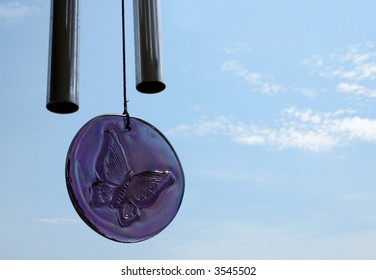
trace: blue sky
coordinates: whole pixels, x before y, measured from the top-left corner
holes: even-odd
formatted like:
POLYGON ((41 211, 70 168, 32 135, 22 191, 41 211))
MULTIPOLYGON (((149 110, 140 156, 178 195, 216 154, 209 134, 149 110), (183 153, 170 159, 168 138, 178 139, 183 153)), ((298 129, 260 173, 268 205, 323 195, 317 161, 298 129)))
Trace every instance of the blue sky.
POLYGON ((2 122, 0 144, 0 259, 376 259, 376 167, 376 41, 375 18, 376 2, 369 0, 318 0, 312 1, 230 0, 162 0, 164 65, 167 87, 166 92, 151 96, 137 93, 134 88, 134 69, 132 1, 127 1, 127 61, 129 112, 153 124, 167 136, 178 154, 185 170, 186 190, 182 207, 173 222, 159 235, 145 242, 134 244, 121 244, 110 241, 95 233, 80 220, 68 197, 64 176, 66 152, 74 136, 81 126, 97 115, 122 112, 121 19, 121 1, 81 0, 80 70, 80 111, 71 115, 56 115, 45 110, 48 52, 50 0, 0 0, 0 115, 2 122))

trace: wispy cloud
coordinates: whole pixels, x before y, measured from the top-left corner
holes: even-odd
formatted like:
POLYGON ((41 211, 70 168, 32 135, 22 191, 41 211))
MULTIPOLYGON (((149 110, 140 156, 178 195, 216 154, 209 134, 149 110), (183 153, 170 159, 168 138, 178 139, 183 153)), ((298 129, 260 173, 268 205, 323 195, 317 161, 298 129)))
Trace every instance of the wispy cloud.
POLYGON ((330 54, 330 59, 335 62, 340 63, 340 66, 326 73, 327 75, 337 77, 358 81, 368 80, 372 80, 376 79, 376 51, 373 44, 368 43, 363 45, 359 44, 355 45, 349 47, 346 52, 340 53, 342 52, 330 54))
POLYGON ((250 44, 246 43, 239 43, 232 47, 226 47, 221 49, 227 54, 234 54, 244 52, 248 52, 252 51, 252 46, 250 44))
POLYGON ((35 222, 45 223, 52 224, 74 224, 79 222, 80 221, 76 219, 64 218, 37 218, 39 219, 34 219, 35 222))
POLYGON ((310 221, 299 221, 282 225, 270 225, 262 223, 249 223, 235 220, 230 222, 222 221, 219 223, 212 223, 209 227, 207 221, 204 227, 199 221, 192 225, 188 225, 192 228, 205 229, 199 231, 199 235, 195 238, 192 238, 173 247, 166 247, 170 254, 177 254, 177 258, 208 259, 330 259, 374 259, 375 239, 375 231, 371 229, 367 230, 350 231, 347 226, 345 232, 335 232, 335 227, 342 226, 347 222, 340 218, 336 220, 331 219, 329 214, 323 217, 308 219, 310 221), (366 250, 370 245, 374 250, 366 250), (208 243, 208 239, 214 241, 208 243), (342 245, 347 243, 347 247, 342 245))
POLYGON ((352 93, 356 95, 363 96, 367 97, 374 98, 376 97, 376 89, 374 89, 368 88, 363 85, 355 83, 339 83, 337 86, 338 91, 346 93, 352 93))
POLYGON ((254 87, 253 91, 262 93, 267 94, 272 94, 280 92, 285 90, 283 86, 272 82, 267 81, 260 73, 253 72, 245 68, 239 61, 235 60, 226 60, 221 66, 221 71, 225 72, 229 72, 233 74, 237 77, 242 79, 254 87))
MULTIPOLYGON (((317 152, 328 151, 336 147, 343 146, 356 141, 376 143, 376 119, 355 114, 357 110, 339 110, 331 112, 322 112, 309 109, 300 109, 290 106, 281 112, 279 118, 272 120, 263 120, 264 125, 256 122, 245 122, 223 115, 211 118, 203 118, 192 124, 181 124, 169 132, 187 135, 196 135, 204 137, 215 135, 226 137, 237 143, 253 146, 265 146, 277 149, 297 149, 317 152)), ((318 96, 318 92, 334 92, 347 94, 358 99, 371 98, 376 98, 376 89, 373 84, 376 79, 376 46, 372 43, 359 43, 347 47, 341 50, 327 54, 314 54, 309 58, 303 60, 303 64, 311 66, 317 76, 331 81, 332 88, 312 88, 308 86, 296 85, 289 85, 283 86, 268 79, 260 73, 248 69, 239 60, 231 58, 224 61, 220 67, 220 71, 229 73, 252 86, 252 91, 269 95, 273 98, 273 94, 283 92, 287 94, 297 93, 307 97, 318 96)), ((246 44, 235 47, 224 52, 230 55, 247 48, 246 44)), ((350 105, 356 108, 356 104, 350 105)))
POLYGON ((21 19, 27 17, 33 16, 39 12, 39 8, 35 6, 33 6, 22 4, 18 2, 9 2, 11 3, 0 4, 0 22, 13 22, 21 19))
POLYGON ((218 135, 227 137, 236 143, 253 146, 265 146, 283 150, 291 148, 316 152, 321 152, 330 150, 336 147, 345 145, 353 141, 359 141, 376 143, 376 119, 371 119, 354 116, 355 112, 351 110, 340 110, 333 112, 315 112, 309 109, 304 110, 300 110, 294 107, 289 107, 281 112, 280 118, 272 123, 278 123, 274 127, 242 122, 226 116, 220 116, 210 119, 204 118, 192 125, 181 125, 168 132, 174 134, 195 135, 203 137, 209 137, 213 135, 218 135))
POLYGON ((316 96, 316 95, 318 91, 319 90, 307 87, 294 87, 289 91, 300 94, 308 98, 312 98, 312 97, 316 96))
POLYGON ((315 54, 309 58, 303 59, 303 64, 307 65, 312 66, 320 67, 324 65, 324 60, 322 56, 318 54, 315 54))
MULTIPOLYGON (((325 54, 315 54, 308 58, 302 60, 302 64, 312 67, 311 73, 316 74, 320 77, 325 79, 332 80, 337 86, 330 90, 350 94, 365 98, 376 98, 376 88, 372 85, 376 78, 376 47, 372 42, 361 43, 348 46, 342 50, 325 54)), ((271 80, 261 73, 250 70, 237 59, 234 59, 235 55, 241 52, 247 51, 251 51, 251 45, 244 43, 238 43, 235 47, 229 48, 223 48, 224 53, 231 57, 223 62, 220 67, 220 71, 230 73, 239 79, 244 81, 252 86, 252 91, 271 95, 282 92, 294 93, 298 93, 309 98, 315 96, 318 92, 323 90, 314 89, 306 86, 288 85, 282 85, 271 80)))
POLYGON ((375 46, 371 43, 364 44, 357 44, 349 46, 342 51, 334 52, 328 55, 316 54, 309 58, 303 60, 303 64, 311 66, 317 67, 316 72, 320 74, 320 76, 327 78, 338 78, 356 81, 368 80, 372 80, 376 79, 376 53, 375 46))
POLYGON ((376 88, 371 86, 376 79, 376 49, 374 43, 365 43, 361 44, 356 44, 349 46, 342 51, 334 52, 328 55, 315 54, 310 58, 303 60, 303 64, 309 65, 314 68, 313 72, 326 79, 332 80, 336 82, 337 86, 336 90, 340 92, 357 95, 358 97, 375 98, 376 96, 376 88))
POLYGON ((264 169, 256 169, 252 168, 252 169, 242 166, 241 167, 233 168, 229 169, 228 167, 224 168, 220 167, 212 168, 208 167, 207 169, 198 169, 194 172, 197 174, 213 180, 218 180, 222 182, 227 181, 239 184, 238 186, 248 186, 247 184, 243 185, 244 183, 251 182, 258 182, 256 183, 265 182, 269 182, 274 180, 275 176, 273 177, 269 171, 264 169))

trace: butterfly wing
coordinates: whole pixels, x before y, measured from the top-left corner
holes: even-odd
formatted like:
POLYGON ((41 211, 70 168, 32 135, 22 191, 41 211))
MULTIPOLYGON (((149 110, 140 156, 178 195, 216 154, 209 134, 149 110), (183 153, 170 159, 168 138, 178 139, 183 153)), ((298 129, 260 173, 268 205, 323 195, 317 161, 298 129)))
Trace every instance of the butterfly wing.
POLYGON ((127 192, 129 184, 133 177, 133 172, 131 171, 129 171, 126 176, 126 178, 122 186, 119 186, 114 192, 112 196, 111 201, 109 206, 112 208, 119 208, 123 206, 126 201, 128 197, 128 193, 127 192))
POLYGON ((97 165, 96 170, 99 176, 104 176, 103 179, 107 180, 111 184, 117 186, 123 185, 129 171, 129 169, 124 150, 119 140, 118 136, 114 128, 109 128, 105 130, 104 139, 100 152, 100 155, 97 160, 97 165))
POLYGON ((128 186, 127 195, 132 202, 137 206, 142 209, 147 208, 153 205, 158 198, 161 192, 171 186, 175 182, 175 178, 173 174, 169 171, 159 171, 149 170, 134 175, 128 186))
POLYGON ((105 132, 103 141, 97 161, 96 166, 97 174, 107 183, 99 182, 94 183, 91 187, 91 205, 94 207, 102 207, 106 206, 117 209, 117 216, 118 222, 121 227, 128 227, 141 218, 141 209, 149 207, 155 203, 161 192, 170 186, 175 182, 175 176, 169 171, 157 171, 151 170, 142 172, 135 175, 129 168, 123 148, 116 132, 114 128, 107 128, 105 132))
POLYGON ((119 208, 129 181, 132 176, 132 172, 129 170, 124 151, 118 137, 116 132, 112 127, 105 130, 102 144, 100 148, 100 152, 96 164, 96 169, 98 176, 104 181, 98 181, 92 184, 90 189, 91 195, 90 205, 95 208, 109 206, 113 208, 119 208))
POLYGON ((119 196, 122 196, 120 188, 115 188, 108 186, 101 182, 98 182, 93 184, 90 190, 92 195, 90 203, 93 208, 100 208, 106 206, 113 208, 117 208, 117 218, 118 222, 121 227, 128 227, 134 222, 140 219, 140 209, 136 205, 129 201, 126 197, 122 197, 121 202, 119 200, 119 196))
POLYGON ((141 215, 140 213, 140 209, 134 204, 130 201, 129 200, 125 200, 122 206, 123 207, 118 208, 117 219, 118 217, 118 222, 121 227, 128 227, 132 225, 132 223, 133 223, 140 219, 141 215))
POLYGON ((93 183, 90 189, 91 196, 91 200, 90 203, 93 208, 98 208, 110 205, 111 202, 114 194, 115 190, 114 188, 109 186, 102 182, 96 182, 94 183, 93 183))

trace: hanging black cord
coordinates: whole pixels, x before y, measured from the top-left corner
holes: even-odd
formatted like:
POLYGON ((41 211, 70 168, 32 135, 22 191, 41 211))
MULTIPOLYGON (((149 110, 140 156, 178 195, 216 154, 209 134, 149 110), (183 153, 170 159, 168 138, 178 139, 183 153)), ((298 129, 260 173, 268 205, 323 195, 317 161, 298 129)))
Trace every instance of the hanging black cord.
POLYGON ((123 115, 127 118, 126 129, 127 130, 129 130, 130 121, 130 117, 127 108, 127 101, 128 103, 127 97, 126 78, 126 53, 125 34, 125 15, 124 0, 122 0, 122 48, 123 68, 123 92, 124 104, 124 108, 123 115))

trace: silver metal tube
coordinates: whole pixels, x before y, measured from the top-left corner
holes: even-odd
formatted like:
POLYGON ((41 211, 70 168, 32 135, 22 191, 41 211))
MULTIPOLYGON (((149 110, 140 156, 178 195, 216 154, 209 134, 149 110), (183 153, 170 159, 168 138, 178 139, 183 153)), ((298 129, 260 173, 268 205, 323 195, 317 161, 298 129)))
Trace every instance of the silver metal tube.
POLYGON ((78 63, 79 45, 78 41, 79 25, 79 0, 51 0, 50 40, 49 55, 47 102, 46 106, 49 111, 63 114, 76 112, 79 108, 78 95, 78 63))
POLYGON ((161 50, 161 36, 160 25, 158 20, 159 16, 159 0, 134 0, 134 11, 135 45, 136 67, 136 88, 139 92, 146 93, 157 93, 163 91, 166 87, 163 81, 161 50))

